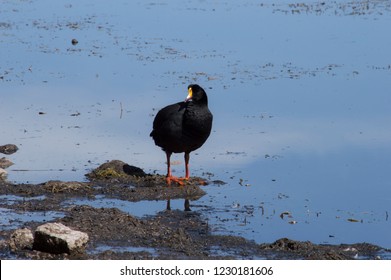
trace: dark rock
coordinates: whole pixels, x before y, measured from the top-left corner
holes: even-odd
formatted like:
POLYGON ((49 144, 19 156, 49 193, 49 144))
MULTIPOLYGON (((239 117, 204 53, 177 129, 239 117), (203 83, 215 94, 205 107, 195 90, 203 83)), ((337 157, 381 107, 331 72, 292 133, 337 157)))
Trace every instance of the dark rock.
POLYGON ((129 175, 133 176, 137 176, 141 177, 146 176, 146 173, 140 168, 126 164, 124 164, 123 167, 123 172, 124 172, 129 175))
POLYGON ((18 149, 19 148, 15 145, 13 144, 5 144, 7 145, 0 146, 0 153, 1 153, 9 155, 15 153, 18 149))

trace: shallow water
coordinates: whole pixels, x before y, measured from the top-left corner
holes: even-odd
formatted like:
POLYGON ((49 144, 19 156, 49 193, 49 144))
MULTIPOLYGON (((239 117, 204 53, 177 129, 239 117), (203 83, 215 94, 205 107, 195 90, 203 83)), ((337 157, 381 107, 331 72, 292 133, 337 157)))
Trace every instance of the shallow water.
POLYGON ((5 230, 16 229, 22 227, 25 223, 32 222, 47 222, 57 218, 61 218, 65 215, 61 212, 57 211, 35 211, 33 212, 16 210, 12 209, 5 208, 2 206, 7 206, 22 202, 36 200, 41 200, 45 199, 45 196, 27 197, 28 198, 11 195, 0 195, 0 229, 5 230))
POLYGON ((167 206, 167 201, 144 201, 134 202, 126 201, 118 199, 108 198, 103 195, 100 195, 93 198, 95 199, 71 199, 63 203, 65 206, 76 205, 87 205, 96 208, 117 208, 122 211, 132 215, 136 217, 142 218, 148 216, 152 216, 161 211, 166 210, 167 206))
MULTIPOLYGON (((254 1, 239 2, 169 1, 117 3, 109 5, 103 1, 42 1, 4 1, 0 14, 1 53, 0 78, 0 144, 13 143, 19 146, 19 152, 8 157, 16 164, 8 169, 10 182, 42 182, 53 179, 70 180, 84 180, 84 174, 107 160, 118 159, 143 168, 147 172, 165 173, 165 157, 149 136, 154 115, 164 105, 184 100, 188 83, 198 83, 206 89, 214 117, 213 132, 205 145, 191 155, 191 174, 227 182, 221 186, 211 185, 204 188, 208 194, 191 205, 192 210, 202 212, 216 232, 236 234, 262 242, 270 242, 282 237, 329 244, 369 242, 391 249, 391 231, 390 148, 391 62, 389 58, 391 9, 389 1, 334 1, 330 3, 281 1, 277 4, 254 1), (77 45, 70 44, 73 37, 79 41, 77 45)), ((184 172, 182 155, 175 155, 175 173, 180 175, 184 172)), ((165 204, 151 202, 150 209, 163 210, 165 204)), ((184 201, 174 201, 174 207, 182 208, 184 201)), ((103 205, 111 202, 102 198, 103 205)))
POLYGON ((102 246, 98 246, 94 249, 89 251, 89 253, 94 254, 96 254, 104 252, 109 250, 115 252, 119 253, 124 252, 145 252, 154 257, 158 256, 156 249, 152 248, 142 247, 120 247, 112 246, 100 245, 102 246))

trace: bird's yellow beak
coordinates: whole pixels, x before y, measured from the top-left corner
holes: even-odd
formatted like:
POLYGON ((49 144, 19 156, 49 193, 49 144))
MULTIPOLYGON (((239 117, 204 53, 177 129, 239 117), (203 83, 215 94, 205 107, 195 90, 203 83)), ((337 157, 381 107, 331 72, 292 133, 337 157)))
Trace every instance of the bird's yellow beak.
POLYGON ((185 98, 185 102, 187 102, 191 100, 192 98, 192 94, 193 96, 192 92, 192 88, 190 87, 188 90, 188 95, 186 99, 185 98))

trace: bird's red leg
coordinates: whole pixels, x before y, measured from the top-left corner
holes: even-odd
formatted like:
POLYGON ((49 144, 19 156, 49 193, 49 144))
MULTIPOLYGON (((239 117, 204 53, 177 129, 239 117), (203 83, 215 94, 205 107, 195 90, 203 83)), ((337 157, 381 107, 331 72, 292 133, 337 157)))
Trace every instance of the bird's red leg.
POLYGON ((170 152, 166 152, 167 168, 167 175, 166 177, 168 178, 172 177, 170 162, 170 158, 172 153, 170 152))
POLYGON ((183 185, 183 183, 179 178, 172 176, 170 160, 170 158, 172 154, 171 152, 166 152, 167 164, 167 173, 166 180, 168 185, 171 185, 171 181, 173 181, 179 184, 179 185, 183 185))
POLYGON ((189 163, 190 153, 185 152, 185 170, 186 174, 185 175, 185 179, 189 179, 190 175, 189 168, 189 163))

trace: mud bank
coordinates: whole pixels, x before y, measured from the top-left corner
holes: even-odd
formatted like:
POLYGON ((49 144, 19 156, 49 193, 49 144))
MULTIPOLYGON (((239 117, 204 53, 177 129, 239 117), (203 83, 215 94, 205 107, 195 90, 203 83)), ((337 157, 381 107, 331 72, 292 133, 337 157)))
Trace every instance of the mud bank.
MULTIPOLYGON (((214 234, 214 229, 202 216, 202 211, 191 211, 191 203, 206 194, 199 185, 201 178, 193 178, 185 186, 167 185, 164 176, 146 174, 143 170, 116 160, 104 164, 87 175, 88 182, 73 182, 51 181, 41 184, 13 184, 0 180, 0 196, 4 197, 0 206, 4 220, 0 233, 0 255, 2 259, 380 259, 391 252, 376 246, 364 243, 344 245, 319 245, 308 242, 301 242, 284 238, 271 243, 259 244, 241 237, 214 234), (50 254, 26 248, 20 249, 10 248, 10 237, 16 228, 27 228, 34 230, 43 223, 48 221, 61 223, 73 229, 87 233, 90 238, 85 250, 76 254, 50 254), (153 200, 166 200, 166 207, 156 214, 139 218, 116 208, 102 207, 93 207, 89 205, 72 205, 64 202, 72 198, 87 198, 92 201, 103 198, 101 197, 117 199, 130 202, 153 200), (7 213, 16 213, 27 216, 36 213, 44 213, 45 218, 40 221, 25 221, 21 218, 6 217, 7 213), (183 210, 171 210, 170 199, 183 199, 183 210), (12 203, 5 199, 12 196, 12 203), (51 216, 51 212, 59 214, 51 216)), ((211 184, 222 182, 207 182, 211 184)))

